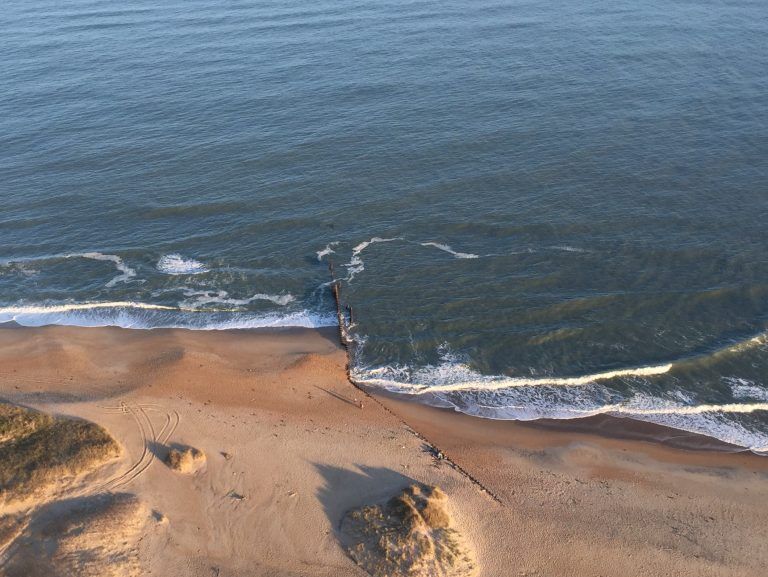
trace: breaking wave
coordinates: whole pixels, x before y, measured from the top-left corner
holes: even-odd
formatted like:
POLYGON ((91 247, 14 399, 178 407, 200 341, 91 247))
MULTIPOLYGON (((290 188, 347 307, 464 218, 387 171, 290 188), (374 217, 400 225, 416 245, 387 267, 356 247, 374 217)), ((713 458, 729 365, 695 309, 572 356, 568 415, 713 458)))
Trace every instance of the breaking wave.
POLYGON ((284 313, 274 312, 261 313, 206 310, 192 306, 169 306, 127 301, 79 303, 27 306, 0 307, 0 323, 13 322, 23 326, 34 327, 53 325, 88 327, 112 326, 139 329, 170 328, 183 328, 197 330, 213 330, 282 327, 322 328, 336 325, 336 316, 329 313, 320 313, 304 309, 284 313))
POLYGON ((731 391, 734 398, 745 400, 756 400, 768 402, 768 388, 761 387, 754 382, 746 379, 731 377, 727 377, 723 379, 731 385, 731 391))
MULTIPOLYGON (((378 388, 408 396, 425 403, 454 410, 477 417, 505 420, 572 419, 604 414, 637 419, 709 436, 760 453, 768 453, 768 434, 753 430, 740 423, 736 416, 768 411, 768 391, 749 380, 732 379, 733 400, 746 402, 698 402, 681 393, 658 397, 633 387, 643 380, 666 375, 697 360, 688 359, 673 363, 616 370, 571 377, 513 377, 502 375, 483 375, 462 362, 448 351, 441 350, 441 363, 417 368, 394 366, 371 368, 352 367, 351 378, 357 383, 368 388, 378 388), (623 394, 609 385, 619 379, 632 391, 623 394)), ((766 343, 764 334, 716 351, 713 356, 737 352, 766 343)))

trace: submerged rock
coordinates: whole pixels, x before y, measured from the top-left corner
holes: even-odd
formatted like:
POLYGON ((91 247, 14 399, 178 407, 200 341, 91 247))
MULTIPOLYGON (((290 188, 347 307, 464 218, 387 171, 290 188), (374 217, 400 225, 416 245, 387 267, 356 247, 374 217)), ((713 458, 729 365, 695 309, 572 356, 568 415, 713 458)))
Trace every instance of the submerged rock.
POLYGON ((472 555, 461 536, 452 526, 452 520, 447 505, 447 495, 438 488, 412 484, 383 505, 373 505, 350 511, 345 515, 341 526, 342 538, 352 558, 363 568, 375 577, 467 577, 476 574, 476 566, 472 555))

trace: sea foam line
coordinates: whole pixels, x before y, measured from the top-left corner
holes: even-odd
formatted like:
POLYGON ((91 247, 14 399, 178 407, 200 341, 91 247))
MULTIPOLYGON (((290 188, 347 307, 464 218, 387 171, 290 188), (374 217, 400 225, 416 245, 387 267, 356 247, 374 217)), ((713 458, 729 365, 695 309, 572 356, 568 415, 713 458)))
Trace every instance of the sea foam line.
POLYGON ((111 262, 121 274, 113 278, 103 286, 110 288, 114 287, 117 283, 129 281, 136 276, 136 271, 127 265, 122 258, 116 255, 92 251, 93 252, 75 253, 71 253, 60 255, 46 255, 34 257, 28 257, 4 260, 0 261, 0 265, 15 264, 63 259, 68 259, 81 258, 93 260, 111 262))
POLYGON ((184 291, 185 296, 198 298, 187 305, 189 310, 197 310, 206 305, 216 303, 235 306, 244 306, 259 300, 265 300, 281 306, 285 306, 296 300, 292 294, 275 295, 262 293, 255 294, 250 297, 240 299, 229 297, 228 292, 224 290, 212 291, 204 291, 188 289, 184 291))
POLYGON ((0 307, 0 320, 6 315, 17 314, 46 314, 101 309, 123 309, 127 308, 132 309, 177 311, 184 310, 178 307, 145 303, 130 301, 114 301, 110 302, 88 303, 78 303, 54 305, 41 305, 19 306, 0 307))
MULTIPOLYGON (((563 406, 551 407, 549 411, 557 411, 557 416, 545 414, 533 418, 554 418, 561 419, 580 418, 602 414, 617 415, 636 417, 647 416, 684 415, 700 415, 710 413, 740 413, 747 414, 759 411, 768 411, 768 403, 736 403, 689 405, 669 405, 651 408, 635 407, 629 399, 626 403, 605 404, 586 409, 563 406)), ((500 412, 512 410, 529 410, 530 406, 517 404, 493 405, 487 405, 477 404, 479 408, 500 412)))
POLYGON ((578 247, 574 247, 570 245, 553 245, 546 248, 553 250, 557 250, 566 252, 581 253, 587 253, 592 251, 578 247))
MULTIPOLYGON (((347 282, 351 282, 355 276, 365 270, 364 263, 360 255, 364 251, 372 244, 399 241, 405 241, 403 237, 384 238, 380 237, 373 237, 368 240, 360 243, 353 248, 352 255, 350 261, 343 265, 348 271, 347 277, 343 280, 347 282)), ((481 257, 477 254, 460 252, 454 250, 447 244, 430 241, 417 243, 425 247, 432 247, 450 254, 458 259, 476 259, 481 257)), ((328 244, 325 249, 317 252, 318 260, 320 260, 327 255, 335 252, 332 248, 340 243, 338 242, 328 244)))
POLYGON ((90 252, 86 253, 68 255, 67 258, 71 258, 80 257, 95 260, 112 262, 117 270, 122 272, 122 274, 115 277, 105 284, 105 287, 110 288, 119 282, 127 282, 132 278, 136 276, 135 270, 125 264, 122 258, 116 255, 106 254, 95 252, 90 252))
POLYGON ((368 247, 373 244, 391 242, 403 240, 402 237, 387 238, 377 237, 373 237, 367 241, 364 241, 360 243, 353 248, 352 256, 349 263, 342 265, 348 269, 348 274, 346 278, 346 282, 351 282, 355 276, 364 270, 364 263, 360 255, 368 247))
POLYGON ((607 405, 603 408, 603 412, 620 414, 639 415, 695 415, 707 413, 752 413, 758 411, 768 411, 768 403, 727 403, 725 404, 706 404, 687 406, 674 406, 654 408, 638 408, 621 404, 611 405, 607 405))
POLYGON ((456 258, 463 259, 475 259, 479 258, 479 255, 471 253, 458 252, 452 249, 449 245, 436 242, 421 242, 420 245, 426 247, 433 247, 448 253, 452 255, 456 258))

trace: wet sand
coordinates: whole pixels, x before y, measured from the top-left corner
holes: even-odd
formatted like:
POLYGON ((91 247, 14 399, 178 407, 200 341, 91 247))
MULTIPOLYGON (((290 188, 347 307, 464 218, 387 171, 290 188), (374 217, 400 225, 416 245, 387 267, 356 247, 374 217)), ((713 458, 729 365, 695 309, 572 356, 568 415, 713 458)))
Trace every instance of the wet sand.
MULTIPOLYGON (((208 576, 326 576, 366 575, 339 546, 339 523, 347 510, 387 498, 414 481, 443 487, 456 523, 475 550, 481 576, 764 576, 768 557, 768 460, 686 435, 682 449, 657 442, 670 432, 617 422, 549 423, 529 425, 477 419, 384 396, 370 398, 346 381, 344 352, 338 347, 336 330, 209 331, 49 328, 33 329, 4 326, 0 331, 0 399, 55 413, 88 419, 105 427, 123 447, 122 457, 47 497, 51 500, 93 496, 109 491, 135 495, 150 516, 136 548, 142 574, 208 576), (181 475, 161 462, 172 445, 197 447, 208 456, 197 473, 181 475)), ((5 508, 31 516, 40 502, 5 508)))

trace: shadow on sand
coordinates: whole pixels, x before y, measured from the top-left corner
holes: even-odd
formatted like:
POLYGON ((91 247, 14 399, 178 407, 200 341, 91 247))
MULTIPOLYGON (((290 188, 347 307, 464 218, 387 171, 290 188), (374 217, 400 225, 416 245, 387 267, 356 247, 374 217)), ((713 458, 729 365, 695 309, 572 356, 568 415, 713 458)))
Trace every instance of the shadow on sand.
POLYGON ((414 483, 413 479, 389 468, 375 467, 356 465, 351 469, 344 468, 323 464, 315 463, 314 467, 322 475, 324 483, 318 490, 317 496, 333 528, 337 538, 340 538, 340 525, 345 514, 351 509, 388 500, 402 489, 414 483))

